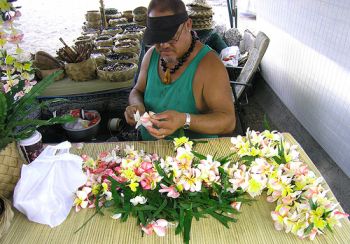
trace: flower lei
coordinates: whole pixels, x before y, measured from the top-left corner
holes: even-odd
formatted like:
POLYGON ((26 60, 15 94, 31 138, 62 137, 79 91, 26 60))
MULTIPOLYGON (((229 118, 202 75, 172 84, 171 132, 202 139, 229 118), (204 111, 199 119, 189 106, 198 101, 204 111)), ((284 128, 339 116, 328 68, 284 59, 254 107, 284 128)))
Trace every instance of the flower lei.
POLYGON ((0 56, 1 78, 2 91, 4 92, 8 99, 16 101, 30 91, 31 89, 36 83, 34 79, 34 71, 32 67, 31 57, 29 53, 25 53, 20 47, 19 44, 22 40, 24 35, 21 30, 18 30, 15 21, 17 21, 21 15, 21 13, 18 8, 13 6, 12 1, 4 0, 0 0, 1 17, 0 22, 0 56), (9 51, 13 49, 10 45, 15 45, 15 50, 13 54, 9 51))
POLYGON ((76 198, 74 204, 77 212, 83 208, 96 208, 100 212, 102 207, 114 206, 112 218, 126 220, 129 214, 138 211, 136 215, 143 231, 147 234, 155 233, 160 236, 164 236, 171 220, 178 222, 176 233, 183 232, 185 242, 189 242, 189 230, 180 229, 186 222, 185 212, 180 213, 179 218, 171 218, 171 215, 161 218, 156 217, 167 205, 162 204, 161 209, 152 215, 147 215, 147 211, 152 209, 153 198, 158 198, 165 195, 174 201, 187 197, 187 202, 193 207, 201 201, 197 197, 209 190, 211 197, 206 200, 214 205, 221 202, 224 206, 226 202, 230 208, 224 207, 224 211, 229 215, 222 215, 208 211, 202 212, 212 216, 225 225, 229 222, 236 221, 230 215, 237 213, 242 203, 248 201, 243 194, 248 194, 253 198, 260 195, 267 189, 267 202, 277 202, 275 210, 271 214, 276 229, 292 233, 301 238, 309 238, 313 240, 316 235, 324 233, 325 229, 333 230, 334 226, 340 226, 339 219, 348 217, 348 215, 337 210, 337 205, 332 198, 328 198, 327 192, 322 185, 322 178, 317 176, 300 159, 297 147, 286 142, 281 134, 275 131, 265 131, 261 133, 248 130, 246 136, 239 136, 231 139, 234 153, 224 158, 217 159, 209 155, 205 156, 193 151, 193 142, 184 137, 174 139, 176 153, 175 157, 168 156, 163 159, 156 154, 147 154, 127 145, 123 152, 118 147, 111 151, 101 153, 96 161, 87 155, 82 155, 84 162, 84 168, 88 176, 88 182, 76 192, 76 198), (127 200, 131 203, 120 208, 118 204, 127 200), (130 207, 131 211, 125 210, 125 206, 130 207), (229 202, 224 201, 231 197, 229 202), (220 198, 224 191, 224 197, 220 198))

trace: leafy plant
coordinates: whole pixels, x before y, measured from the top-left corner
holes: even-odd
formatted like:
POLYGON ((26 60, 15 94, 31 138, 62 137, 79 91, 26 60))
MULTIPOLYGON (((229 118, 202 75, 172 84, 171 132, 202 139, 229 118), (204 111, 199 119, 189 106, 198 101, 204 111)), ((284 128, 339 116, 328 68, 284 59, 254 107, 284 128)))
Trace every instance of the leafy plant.
MULTIPOLYGON (((6 147, 9 143, 30 137, 39 126, 50 125, 68 122, 75 120, 69 115, 53 118, 46 120, 28 118, 29 115, 36 110, 48 105, 49 102, 44 102, 39 104, 35 101, 37 96, 51 84, 56 77, 60 75, 62 71, 58 71, 43 79, 42 81, 37 84, 27 93, 17 101, 10 99, 8 94, 0 92, 0 150, 6 147), (22 127, 22 129, 18 131, 18 127, 22 127)), ((56 102, 56 100, 51 102, 56 102)))
MULTIPOLYGON (((56 72, 48 76, 39 83, 34 80, 34 70, 32 67, 31 55, 20 48, 19 45, 23 38, 23 33, 17 29, 14 23, 21 15, 20 11, 12 4, 16 0, 0 0, 0 13, 1 17, 0 22, 0 76, 1 74, 0 89, 0 150, 4 149, 11 142, 24 139, 30 137, 39 126, 50 125, 60 123, 70 122, 74 120, 71 116, 65 116, 52 118, 48 120, 34 119, 29 118, 31 113, 44 107, 49 105, 49 102, 38 103, 35 98, 52 83, 56 77, 60 75, 62 71, 56 72), (12 44, 16 46, 14 54, 8 52, 8 45, 12 44)), ((56 100, 50 102, 56 102, 56 100)))

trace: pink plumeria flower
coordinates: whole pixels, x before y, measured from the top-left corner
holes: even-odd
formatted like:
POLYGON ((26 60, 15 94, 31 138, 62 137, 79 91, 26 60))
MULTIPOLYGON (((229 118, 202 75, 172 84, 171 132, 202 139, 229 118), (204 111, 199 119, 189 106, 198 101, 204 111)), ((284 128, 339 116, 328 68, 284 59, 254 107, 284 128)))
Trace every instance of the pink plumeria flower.
POLYGON ((152 187, 152 180, 149 178, 144 178, 140 183, 143 189, 146 190, 150 190, 152 187))
POLYGON ((151 173, 153 170, 153 164, 150 162, 142 162, 140 166, 141 167, 139 167, 135 169, 135 173, 138 175, 140 175, 144 173, 151 173))
POLYGON ((24 34, 19 30, 15 30, 17 31, 14 31, 7 37, 7 41, 14 44, 18 44, 22 41, 24 34))
POLYGON ((24 91, 19 91, 21 92, 17 92, 14 96, 14 100, 16 101, 25 95, 24 91))
POLYGON ((181 194, 177 191, 175 186, 173 186, 167 187, 166 185, 162 184, 160 184, 160 185, 162 189, 159 190, 160 193, 164 193, 167 192, 167 196, 173 198, 178 198, 180 195, 181 194))
POLYGON ((8 93, 11 89, 12 87, 16 86, 19 82, 19 80, 15 78, 8 80, 4 86, 3 88, 4 88, 5 93, 8 93))
POLYGON ((137 109, 137 111, 134 115, 134 117, 136 124, 135 128, 137 129, 140 126, 149 127, 153 125, 150 119, 155 113, 151 111, 148 113, 146 112, 141 116, 139 111, 137 109))
POLYGON ((233 202, 230 204, 232 208, 237 209, 235 210, 239 211, 241 206, 241 202, 233 202))
POLYGON ((165 236, 166 230, 167 227, 169 223, 164 219, 159 219, 156 221, 154 221, 146 226, 143 226, 141 225, 143 231, 148 235, 152 234, 153 232, 154 231, 157 235, 161 237, 165 236))
POLYGON ((336 211, 335 210, 334 215, 338 220, 344 218, 348 218, 349 216, 349 214, 338 211, 336 211))

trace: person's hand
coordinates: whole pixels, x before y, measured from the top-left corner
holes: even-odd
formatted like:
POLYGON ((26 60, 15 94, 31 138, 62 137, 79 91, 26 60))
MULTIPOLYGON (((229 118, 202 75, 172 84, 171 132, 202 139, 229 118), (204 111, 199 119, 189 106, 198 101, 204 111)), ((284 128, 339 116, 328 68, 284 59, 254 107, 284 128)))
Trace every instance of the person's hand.
POLYGON ((134 118, 134 114, 135 114, 137 110, 139 111, 140 115, 144 114, 145 110, 145 108, 143 104, 134 104, 136 105, 131 105, 127 107, 124 114, 126 121, 129 125, 133 126, 137 123, 136 122, 134 118))
POLYGON ((154 137, 158 139, 162 139, 172 134, 178 129, 184 126, 186 116, 184 113, 180 113, 176 111, 166 111, 152 116, 150 120, 153 124, 153 127, 148 127, 146 128, 150 134, 154 137))

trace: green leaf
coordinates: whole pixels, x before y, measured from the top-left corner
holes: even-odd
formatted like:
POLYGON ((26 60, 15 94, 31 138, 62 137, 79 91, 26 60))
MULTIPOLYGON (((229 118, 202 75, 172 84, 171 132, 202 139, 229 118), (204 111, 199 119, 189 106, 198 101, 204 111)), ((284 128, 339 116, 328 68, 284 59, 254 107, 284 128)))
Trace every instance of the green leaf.
POLYGON ((312 210, 316 210, 318 205, 316 204, 318 203, 314 203, 311 198, 310 200, 309 198, 309 203, 312 210))
POLYGON ((108 178, 111 182, 111 191, 113 199, 114 202, 117 207, 122 201, 121 196, 120 198, 119 194, 116 189, 117 187, 116 181, 117 183, 117 181, 110 176, 108 178))
POLYGON ((25 109, 25 106, 29 104, 42 92, 49 86, 53 83, 55 78, 62 74, 63 71, 57 71, 49 75, 32 87, 32 89, 20 99, 18 103, 14 106, 12 114, 9 119, 10 120, 17 115, 19 110, 21 110, 25 109))
POLYGON ((330 211, 324 212, 323 216, 321 217, 323 218, 327 218, 329 214, 333 212, 331 209, 330 211))
POLYGON ((304 235, 308 235, 310 233, 314 226, 314 223, 311 223, 304 231, 304 235))
POLYGON ((326 227, 331 233, 333 233, 333 229, 331 228, 329 224, 327 224, 326 227))
POLYGON ((184 224, 184 209, 182 208, 180 208, 179 218, 178 220, 178 224, 175 231, 175 234, 178 234, 182 232, 184 224))
POLYGON ((160 167, 158 162, 155 162, 154 165, 156 169, 160 176, 162 176, 164 181, 168 183, 170 185, 174 184, 173 183, 173 181, 169 178, 161 167, 160 167))
POLYGON ((166 207, 167 203, 167 199, 164 199, 163 203, 159 206, 158 210, 154 213, 153 212, 152 219, 156 219, 156 218, 162 210, 166 207))
POLYGON ((137 211, 153 211, 159 209, 155 207, 150 205, 145 205, 143 206, 137 206, 133 208, 137 211))
MULTIPOLYGON (((1 92, 0 93, 0 126, 3 126, 4 122, 5 123, 7 115, 7 104, 5 95, 1 92)), ((3 128, 0 127, 0 132, 3 128)))
POLYGON ((144 215, 142 211, 138 211, 137 214, 138 214, 138 218, 143 226, 146 226, 146 223, 144 215))
POLYGON ((192 220, 193 216, 191 211, 185 211, 184 220, 184 242, 188 244, 190 239, 190 235, 192 220))
POLYGON ((207 157, 194 151, 192 151, 193 155, 197 157, 197 158, 201 160, 205 160, 207 157))
POLYGON ((76 120, 70 115, 66 115, 59 117, 55 117, 47 120, 31 119, 26 119, 19 121, 14 122, 10 124, 6 127, 7 129, 11 130, 18 126, 23 126, 30 125, 36 127, 36 128, 39 127, 47 125, 59 124, 64 123, 70 122, 74 122, 76 120))
POLYGON ((207 213, 216 219, 221 223, 227 228, 229 228, 228 223, 229 222, 235 222, 238 220, 236 219, 231 217, 225 216, 221 214, 215 213, 217 212, 211 211, 213 212, 209 212, 207 213))
POLYGON ((243 163, 246 164, 248 166, 257 158, 254 156, 250 156, 246 155, 246 156, 241 157, 241 161, 245 162, 243 163))
POLYGON ((224 157, 219 158, 217 161, 221 163, 221 165, 225 164, 225 163, 229 162, 232 157, 232 156, 236 155, 235 151, 234 153, 232 153, 224 157))

